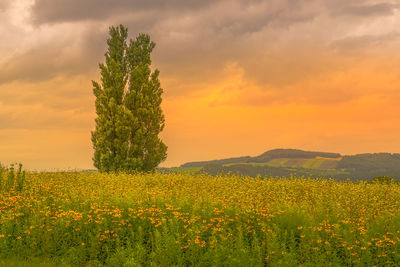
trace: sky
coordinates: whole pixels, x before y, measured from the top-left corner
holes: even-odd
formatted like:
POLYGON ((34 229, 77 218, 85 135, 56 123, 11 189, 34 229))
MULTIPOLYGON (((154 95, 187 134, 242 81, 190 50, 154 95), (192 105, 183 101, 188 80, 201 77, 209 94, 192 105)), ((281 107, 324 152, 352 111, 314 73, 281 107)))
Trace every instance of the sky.
POLYGON ((26 168, 36 170, 93 169, 91 137, 94 126, 95 112, 91 81, 100 79, 98 64, 104 61, 109 26, 122 24, 128 27, 130 39, 141 33, 148 33, 156 44, 152 57, 152 67, 160 69, 160 81, 164 90, 162 107, 166 118, 166 126, 161 136, 168 147, 168 158, 160 166, 177 166, 186 162, 247 155, 254 156, 275 148, 293 148, 349 154, 373 152, 400 152, 400 1, 338 0, 148 0, 0 0, 0 163, 22 162, 26 168))

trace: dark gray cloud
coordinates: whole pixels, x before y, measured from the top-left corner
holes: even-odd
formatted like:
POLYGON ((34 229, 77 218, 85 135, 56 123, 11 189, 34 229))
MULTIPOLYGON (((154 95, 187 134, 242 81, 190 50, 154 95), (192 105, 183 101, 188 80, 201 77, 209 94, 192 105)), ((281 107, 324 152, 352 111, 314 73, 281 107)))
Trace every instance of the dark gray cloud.
POLYGON ((397 8, 399 8, 399 4, 394 4, 389 2, 373 3, 368 3, 368 1, 364 1, 360 2, 356 1, 347 1, 343 3, 339 1, 338 3, 341 4, 332 8, 331 14, 338 16, 347 16, 366 17, 385 16, 392 15, 397 8))
MULTIPOLYGON (((63 53, 64 47, 60 44, 49 43, 47 48, 39 47, 15 58, 6 65, 3 72, 0 76, 0 82, 22 79, 34 81, 48 79, 60 73, 78 74, 96 68, 98 62, 102 61, 106 46, 107 31, 102 25, 100 30, 95 29, 99 23, 113 25, 121 23, 128 26, 130 36, 134 37, 140 32, 146 32, 150 34, 157 45, 153 58, 156 67, 160 68, 164 77, 175 77, 182 82, 195 83, 215 80, 219 78, 220 73, 227 61, 239 61, 250 56, 254 56, 252 49, 259 50, 264 44, 250 39, 252 35, 262 35, 262 42, 274 42, 275 35, 269 36, 268 30, 282 29, 286 31, 295 24, 311 21, 319 14, 314 10, 308 10, 306 0, 242 1, 136 1, 121 0, 117 1, 101 0, 78 1, 46 0, 37 0, 31 10, 33 20, 40 24, 54 24, 64 22, 80 22, 84 20, 90 20, 91 28, 82 36, 77 37, 82 39, 81 44, 82 51, 59 64, 58 55, 63 53)), ((181 93, 186 90, 172 88, 169 93, 181 93)))
POLYGON ((351 6, 345 10, 344 11, 345 15, 346 13, 348 14, 362 16, 379 16, 392 15, 395 9, 398 8, 398 5, 391 4, 387 3, 380 3, 382 4, 364 5, 359 5, 351 6))
POLYGON ((218 0, 151 0, 147 1, 131 0, 36 0, 32 8, 32 18, 35 23, 40 24, 85 21, 104 21, 110 18, 120 18, 118 19, 141 17, 140 23, 147 25, 153 25, 159 21, 172 16, 176 19, 185 15, 195 16, 200 13, 205 12, 209 13, 214 18, 209 22, 218 21, 214 28, 228 28, 245 29, 250 32, 259 30, 264 25, 272 22, 283 25, 298 21, 306 21, 318 14, 325 12, 324 7, 328 8, 327 12, 336 16, 346 15, 363 17, 382 16, 391 15, 400 5, 387 0, 380 1, 356 0, 351 1, 345 0, 274 0, 270 1, 254 0, 234 0, 230 1, 218 0), (236 13, 235 7, 240 7, 240 13, 236 13), (246 21, 246 14, 252 14, 246 21), (225 16, 231 12, 231 16, 225 16))
MULTIPOLYGON (((313 21, 319 14, 313 10, 307 10, 304 1, 240 1, 220 2, 201 12, 193 12, 192 15, 180 18, 166 18, 150 29, 152 36, 158 45, 154 53, 155 62, 166 76, 179 78, 180 82, 193 83, 209 82, 219 79, 222 71, 227 62, 234 62, 252 59, 259 62, 260 56, 270 44, 278 44, 280 35, 290 34, 290 28, 300 24, 313 21), (277 35, 275 31, 282 32, 277 35)), ((135 23, 126 22, 130 29, 135 27, 135 23)), ((182 93, 184 89, 179 88, 175 91, 182 93)), ((170 89, 174 91, 175 87, 170 89)))
POLYGON ((148 1, 132 0, 57 0, 36 0, 32 8, 33 16, 34 21, 40 24, 47 23, 68 22, 72 21, 93 20, 103 20, 116 15, 137 13, 149 11, 153 12, 156 11, 164 12, 173 11, 178 13, 187 10, 198 10, 205 7, 214 2, 213 0, 204 0, 200 1, 196 0, 171 0, 167 1, 163 0, 150 0, 148 1))
POLYGON ((346 28, 357 27, 367 18, 392 14, 397 6, 387 1, 375 2, 363 0, 272 0, 268 1, 254 0, 211 1, 183 0, 162 1, 114 0, 36 0, 31 10, 31 16, 38 29, 45 27, 58 27, 57 23, 73 22, 70 27, 88 27, 82 35, 71 36, 71 43, 79 39, 79 48, 69 55, 69 42, 60 43, 50 42, 41 47, 35 47, 24 53, 16 56, 1 68, 0 83, 16 80, 37 81, 49 79, 59 74, 75 75, 97 71, 97 64, 103 60, 106 47, 107 27, 121 23, 128 26, 131 38, 142 32, 148 32, 157 44, 153 57, 154 66, 161 70, 161 77, 178 80, 187 87, 170 87, 166 95, 184 94, 192 90, 190 84, 215 81, 219 79, 227 62, 239 62, 247 77, 257 80, 262 85, 283 86, 304 78, 312 74, 323 72, 335 64, 320 58, 318 51, 304 51, 297 43, 306 40, 306 47, 319 47, 327 45, 335 50, 358 44, 365 47, 362 41, 373 44, 380 40, 373 41, 368 37, 342 38, 346 31, 342 26, 349 24, 346 28), (334 16, 343 15, 352 17, 341 18, 339 23, 334 16), (289 47, 293 56, 285 56, 289 47), (60 61, 60 55, 65 57, 60 61))
POLYGON ((366 49, 378 48, 384 45, 388 46, 391 43, 396 42, 400 40, 400 32, 391 32, 386 34, 376 36, 372 35, 353 36, 336 40, 332 42, 331 47, 336 50, 342 52, 346 52, 355 54, 357 52, 365 52, 366 49))
POLYGON ((1 65, 2 70, 0 73, 0 85, 9 82, 15 81, 38 82, 51 79, 60 74, 67 75, 81 75, 92 71, 97 68, 97 64, 102 60, 106 45, 105 45, 107 33, 99 30, 91 29, 84 34, 84 38, 73 40, 65 40, 46 43, 36 46, 22 53, 16 54, 5 63, 1 65))
POLYGON ((308 9, 308 3, 316 1, 298 0, 269 1, 253 0, 235 0, 231 1, 217 0, 205 0, 201 1, 195 0, 156 0, 150 1, 128 0, 36 0, 31 9, 32 15, 32 20, 38 24, 49 24, 67 22, 90 21, 104 21, 113 18, 119 21, 134 21, 137 27, 145 28, 156 24, 161 21, 178 20, 185 16, 198 21, 196 31, 201 30, 201 26, 212 27, 213 31, 255 32, 269 24, 285 26, 298 22, 310 20, 318 14, 318 10, 308 9))
POLYGON ((72 62, 64 62, 60 65, 57 64, 57 58, 60 54, 57 48, 51 47, 47 47, 47 49, 31 49, 24 53, 15 56, 2 66, 2 71, 0 74, 0 84, 2 84, 14 81, 21 81, 36 82, 51 79, 57 74, 66 70, 69 72, 75 72, 71 65, 72 62))

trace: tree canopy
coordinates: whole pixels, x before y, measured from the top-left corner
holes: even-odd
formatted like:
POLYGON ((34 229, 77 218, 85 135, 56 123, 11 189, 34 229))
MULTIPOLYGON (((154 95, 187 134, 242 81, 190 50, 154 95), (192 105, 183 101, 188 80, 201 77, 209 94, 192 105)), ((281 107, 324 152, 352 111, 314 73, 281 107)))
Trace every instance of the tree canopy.
POLYGON ((96 128, 92 133, 92 140, 94 151, 93 164, 99 171, 109 172, 153 171, 160 162, 166 159, 167 147, 158 136, 165 126, 165 119, 161 107, 163 89, 161 88, 158 69, 151 71, 151 53, 155 46, 148 34, 139 34, 136 39, 127 41, 128 29, 121 25, 117 27, 110 27, 107 52, 105 54, 105 63, 99 64, 101 77, 100 83, 93 81, 93 92, 96 98, 95 104, 97 116, 95 120, 96 128))

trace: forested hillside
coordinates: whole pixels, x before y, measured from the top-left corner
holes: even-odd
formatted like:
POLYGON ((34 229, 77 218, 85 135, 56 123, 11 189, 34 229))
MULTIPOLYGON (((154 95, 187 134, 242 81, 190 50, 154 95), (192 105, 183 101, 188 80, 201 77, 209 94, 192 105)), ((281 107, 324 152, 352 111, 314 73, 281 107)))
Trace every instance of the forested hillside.
POLYGON ((400 154, 380 153, 369 154, 347 155, 343 156, 338 153, 322 152, 313 152, 294 149, 274 149, 254 157, 249 156, 199 162, 191 162, 181 165, 181 170, 197 167, 199 171, 214 175, 231 173, 255 177, 258 176, 270 176, 274 177, 279 176, 291 176, 289 175, 333 178, 337 180, 370 180, 375 177, 380 176, 385 176, 392 177, 397 180, 400 180, 400 154))

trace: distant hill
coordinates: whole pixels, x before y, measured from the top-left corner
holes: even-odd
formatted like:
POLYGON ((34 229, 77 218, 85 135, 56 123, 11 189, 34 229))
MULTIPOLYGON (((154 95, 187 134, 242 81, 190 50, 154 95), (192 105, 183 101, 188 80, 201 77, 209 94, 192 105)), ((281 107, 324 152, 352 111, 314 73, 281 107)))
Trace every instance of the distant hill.
POLYGON ((213 175, 228 173, 234 173, 242 175, 255 176, 287 176, 291 174, 295 174, 299 176, 308 176, 334 178, 340 180, 348 179, 355 180, 368 180, 378 176, 388 176, 400 181, 400 154, 382 153, 374 153, 342 156, 338 153, 305 151, 296 149, 273 149, 254 157, 248 156, 206 161, 190 162, 184 164, 179 167, 183 169, 190 168, 195 168, 213 175))
POLYGON ((294 159, 294 158, 301 159, 307 159, 319 157, 326 158, 339 158, 342 156, 338 153, 320 152, 316 152, 306 151, 298 149, 288 149, 278 148, 265 152, 258 156, 254 157, 249 156, 232 158, 213 160, 205 161, 189 162, 181 165, 181 167, 203 167, 207 165, 214 164, 220 164, 225 165, 223 164, 244 163, 252 163, 250 162, 259 163, 264 163, 269 161, 273 159, 283 158, 287 158, 294 159))
POLYGON ((319 157, 328 158, 339 158, 342 156, 338 153, 318 152, 314 152, 306 151, 295 149, 274 149, 266 152, 258 156, 252 157, 248 156, 231 158, 216 160, 207 161, 191 162, 186 163, 181 165, 181 167, 203 167, 207 165, 215 164, 219 164, 226 165, 224 164, 245 163, 264 163, 269 161, 273 159, 282 158, 297 158, 306 159, 319 157))

